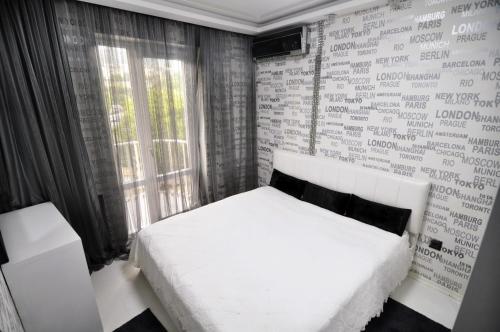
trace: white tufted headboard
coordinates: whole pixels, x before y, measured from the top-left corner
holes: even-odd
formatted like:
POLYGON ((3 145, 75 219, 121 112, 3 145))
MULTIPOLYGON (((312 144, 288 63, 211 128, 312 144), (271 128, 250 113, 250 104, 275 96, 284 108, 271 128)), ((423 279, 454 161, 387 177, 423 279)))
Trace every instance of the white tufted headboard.
POLYGON ((423 217, 427 202, 430 185, 428 181, 400 176, 380 171, 357 166, 327 158, 294 153, 281 150, 274 150, 273 167, 285 173, 293 176, 333 190, 353 194, 369 200, 388 205, 413 210, 406 228, 414 237, 420 233, 423 217))

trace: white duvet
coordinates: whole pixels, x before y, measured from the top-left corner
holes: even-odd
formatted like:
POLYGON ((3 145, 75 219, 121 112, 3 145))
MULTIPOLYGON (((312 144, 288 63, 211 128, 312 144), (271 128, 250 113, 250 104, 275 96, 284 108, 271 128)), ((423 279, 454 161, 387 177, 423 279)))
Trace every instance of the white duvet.
POLYGON ((293 198, 271 187, 262 187, 156 223, 140 232, 133 246, 130 259, 136 266, 140 267, 164 306, 182 330, 193 331, 263 332, 268 331, 361 331, 372 316, 378 315, 391 291, 406 277, 411 261, 411 254, 406 233, 401 237, 293 198))

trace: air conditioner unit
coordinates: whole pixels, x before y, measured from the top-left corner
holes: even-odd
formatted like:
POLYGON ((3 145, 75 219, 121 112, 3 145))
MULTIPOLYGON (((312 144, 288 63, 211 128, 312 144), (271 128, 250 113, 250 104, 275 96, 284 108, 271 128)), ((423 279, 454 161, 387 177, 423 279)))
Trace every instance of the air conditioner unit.
POLYGON ((254 40, 252 50, 253 58, 262 58, 283 55, 296 55, 305 54, 308 52, 307 41, 307 27, 305 26, 291 28, 277 32, 257 36, 254 40))

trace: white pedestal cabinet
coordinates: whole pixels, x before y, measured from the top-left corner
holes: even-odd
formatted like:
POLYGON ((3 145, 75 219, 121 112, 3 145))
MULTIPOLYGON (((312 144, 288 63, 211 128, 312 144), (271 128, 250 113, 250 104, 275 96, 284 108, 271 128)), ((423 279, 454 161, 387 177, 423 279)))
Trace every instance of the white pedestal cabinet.
POLYGON ((103 330, 80 238, 51 202, 38 205, 0 215, 0 229, 10 261, 1 267, 22 322, 25 332, 99 332, 103 330))

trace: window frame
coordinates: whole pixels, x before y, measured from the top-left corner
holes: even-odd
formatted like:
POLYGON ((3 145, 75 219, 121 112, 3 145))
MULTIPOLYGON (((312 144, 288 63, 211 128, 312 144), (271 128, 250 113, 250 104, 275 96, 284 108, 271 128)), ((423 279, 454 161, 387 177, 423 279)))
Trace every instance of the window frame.
MULTIPOLYGON (((184 61, 182 54, 190 49, 187 45, 169 43, 166 48, 163 43, 152 41, 145 41, 135 38, 119 36, 113 36, 96 33, 96 45, 97 49, 101 46, 113 48, 125 48, 130 78, 131 91, 134 107, 139 154, 143 169, 144 177, 130 181, 122 182, 122 189, 125 191, 143 187, 145 192, 148 211, 145 226, 144 220, 140 220, 143 227, 161 219, 161 212, 160 194, 156 184, 163 181, 168 181, 178 176, 193 176, 193 167, 190 156, 191 147, 189 138, 188 113, 186 100, 187 96, 187 85, 182 81, 184 112, 185 131, 188 167, 181 169, 159 174, 155 158, 153 138, 150 122, 150 117, 147 96, 147 90, 144 60, 148 58, 168 61, 173 60, 184 61), (141 47, 140 44, 149 45, 152 43, 160 45, 154 52, 152 47, 141 47), (161 48, 167 52, 157 52, 161 48), (173 49, 177 50, 174 52, 168 52, 173 49)), ((116 148, 119 143, 113 142, 115 159, 118 155, 116 148)), ((96 54, 100 68, 102 64, 98 50, 96 54)), ((137 231, 132 228, 131 233, 137 231)))

